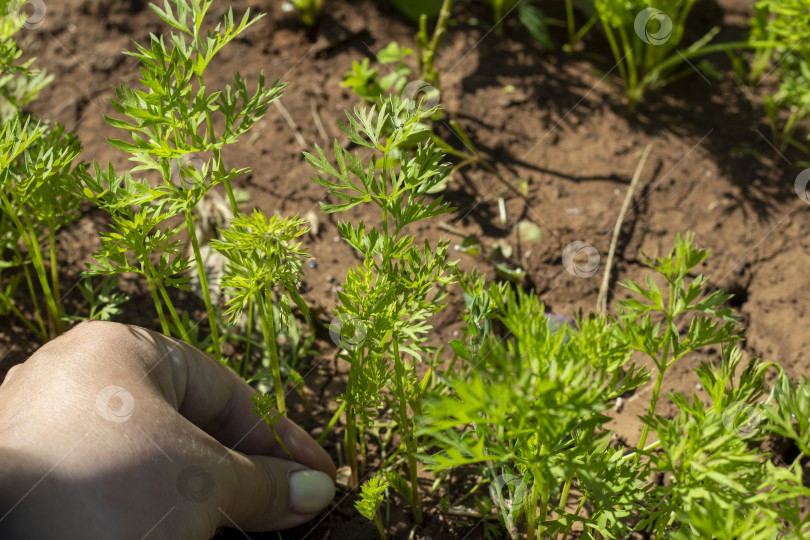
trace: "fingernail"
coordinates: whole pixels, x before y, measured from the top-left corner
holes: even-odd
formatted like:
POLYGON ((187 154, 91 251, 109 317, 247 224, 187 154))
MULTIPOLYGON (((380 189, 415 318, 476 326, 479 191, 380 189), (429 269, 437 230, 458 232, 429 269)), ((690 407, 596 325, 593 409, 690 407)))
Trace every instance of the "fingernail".
POLYGON ((303 514, 316 513, 323 509, 334 499, 335 487, 330 477, 323 472, 312 470, 291 471, 288 475, 290 501, 291 509, 296 512, 303 514))

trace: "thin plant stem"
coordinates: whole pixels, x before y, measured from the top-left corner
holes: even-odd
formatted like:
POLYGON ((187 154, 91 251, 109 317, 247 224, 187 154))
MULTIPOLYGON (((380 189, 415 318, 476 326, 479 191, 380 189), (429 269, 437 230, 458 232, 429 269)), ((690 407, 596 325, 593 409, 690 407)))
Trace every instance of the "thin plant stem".
MULTIPOLYGON (((346 428, 344 441, 345 451, 345 456, 350 468, 350 487, 353 488, 357 486, 359 482, 357 450, 357 438, 356 411, 353 403, 347 405, 346 410, 346 428)), ((347 400, 349 394, 347 389, 347 400)))
POLYGON ((558 505, 562 512, 565 512, 565 508, 567 504, 567 500, 569 496, 570 489, 575 472, 571 471, 565 481, 563 487, 560 497, 558 505))
POLYGON ((48 221, 49 241, 49 252, 51 271, 51 283, 52 291, 62 313, 63 313, 63 308, 61 305, 59 276, 57 260, 55 233, 55 226, 52 219, 48 221))
POLYGON ((569 524, 563 532, 560 539, 564 540, 568 537, 571 528, 576 521, 576 519, 584 506, 586 501, 586 497, 581 497, 578 504, 577 508, 573 514, 573 518, 569 524))
POLYGON ((218 328, 216 318, 211 301, 210 292, 204 263, 202 259, 199 243, 193 223, 193 218, 189 209, 185 213, 186 223, 194 254, 202 291, 211 333, 213 351, 216 359, 222 363, 223 360, 218 328))
POLYGON ((262 298, 262 291, 256 291, 256 301, 259 309, 265 345, 270 361, 270 365, 273 376, 274 384, 274 389, 279 413, 286 416, 286 408, 284 390, 282 385, 278 353, 276 345, 276 337, 272 311, 272 306, 270 296, 267 291, 271 284, 269 278, 265 281, 264 294, 264 298, 262 298))
MULTIPOLYGON (((541 482, 535 477, 531 490, 528 503, 525 508, 527 521, 527 539, 532 540, 536 537, 537 531, 537 509, 538 499, 540 498, 541 482)), ((547 511, 547 505, 544 505, 543 513, 547 511)), ((545 515, 542 520, 545 521, 545 515)))
POLYGON ((346 401, 343 401, 324 429, 323 433, 317 438, 317 443, 321 445, 339 420, 341 414, 346 408, 346 401))
POLYGON ((446 32, 447 26, 451 13, 453 0, 444 0, 442 4, 435 28, 431 40, 428 39, 427 24, 427 18, 424 14, 420 20, 420 30, 416 40, 417 46, 417 66, 418 76, 423 80, 438 87, 439 85, 439 74, 434 66, 435 58, 439 45, 446 32))
MULTIPOLYGON (((64 332, 64 323, 61 319, 61 311, 58 307, 53 296, 45 268, 42 255, 32 223, 24 206, 20 207, 20 213, 25 223, 14 213, 9 212, 11 218, 25 244, 44 294, 46 303, 49 313, 49 321, 57 334, 64 332)), ((7 209, 11 209, 12 205, 4 193, 0 192, 0 200, 7 209)))
POLYGON ((178 314, 177 310, 174 305, 165 287, 160 279, 156 279, 157 286, 162 298, 163 298, 173 322, 176 326, 182 340, 191 345, 195 345, 190 338, 184 325, 178 314))
MULTIPOLYGON (((213 124, 213 121, 209 110, 206 110, 206 122, 209 140, 213 147, 212 151, 214 158, 215 169, 217 172, 222 171, 223 168, 221 156, 221 150, 212 144, 217 140, 213 124)), ((225 179, 223 183, 225 187, 230 205, 234 215, 238 215, 238 206, 229 180, 225 179)), ((204 82, 202 76, 198 75, 197 77, 200 88, 204 87, 204 82)))
POLYGON ((573 52, 574 45, 576 44, 574 40, 575 34, 575 26, 573 4, 572 0, 565 0, 565 4, 567 24, 568 31, 569 37, 569 44, 573 52))
POLYGON ((361 455, 360 465, 363 469, 360 469, 361 473, 365 474, 366 467, 368 460, 367 448, 365 436, 365 425, 361 423, 358 426, 358 437, 360 445, 360 457, 361 455))
POLYGON ((22 323, 26 326, 43 342, 48 339, 47 335, 43 327, 42 331, 38 330, 19 310, 14 304, 12 300, 6 296, 4 292, 0 289, 0 302, 6 306, 20 319, 22 323))
MULTIPOLYGON (((665 367, 659 366, 657 375, 648 411, 648 414, 653 414, 656 406, 664 375, 665 367)), ((648 434, 650 430, 649 423, 645 422, 644 423, 637 448, 644 448, 648 434)), ((637 452, 634 458, 634 465, 637 465, 641 454, 637 452)))
POLYGON ((162 305, 160 301, 154 279, 150 272, 145 272, 145 273, 152 297, 154 303, 160 320, 162 331, 166 336, 171 336, 171 331, 167 320, 166 320, 162 305))
POLYGON ((26 282, 32 302, 37 320, 41 329, 41 333, 44 337, 43 341, 47 340, 48 334, 36 295, 36 291, 33 284, 27 264, 23 263, 22 267, 26 282))
POLYGON ((417 525, 421 525, 423 521, 421 502, 418 491, 418 474, 413 435, 411 423, 407 410, 407 401, 404 388, 405 370, 399 351, 398 334, 392 336, 394 360, 395 376, 395 390, 398 402, 400 419, 399 423, 403 430, 402 436, 405 443, 411 486, 411 502, 414 519, 417 525))
POLYGON ((379 509, 375 512, 374 519, 374 523, 381 538, 381 539, 385 540, 386 536, 381 517, 381 513, 380 513, 379 509))
POLYGON ((240 370, 240 374, 243 379, 247 377, 247 372, 251 350, 254 321, 254 301, 252 297, 248 301, 248 318, 246 334, 247 337, 246 342, 246 349, 240 370))

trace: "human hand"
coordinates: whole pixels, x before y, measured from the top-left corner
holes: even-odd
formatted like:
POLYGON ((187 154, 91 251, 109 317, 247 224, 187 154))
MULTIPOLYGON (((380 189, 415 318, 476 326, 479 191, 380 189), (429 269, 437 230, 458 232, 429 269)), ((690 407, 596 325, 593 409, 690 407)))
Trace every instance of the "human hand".
POLYGON ((133 538, 208 539, 222 525, 249 531, 274 530, 296 526, 315 517, 334 497, 335 466, 324 450, 290 419, 282 418, 274 428, 297 462, 289 461, 267 425, 251 410, 253 389, 235 374, 200 351, 184 343, 138 327, 89 320, 45 345, 24 363, 11 369, 0 387, 0 538, 133 538))

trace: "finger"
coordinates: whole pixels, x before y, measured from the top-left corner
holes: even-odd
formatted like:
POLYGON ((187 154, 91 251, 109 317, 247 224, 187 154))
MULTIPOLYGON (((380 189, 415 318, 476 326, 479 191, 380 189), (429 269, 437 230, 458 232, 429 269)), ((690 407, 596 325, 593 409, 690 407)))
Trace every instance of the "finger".
MULTIPOLYGON (((156 376, 170 372, 172 380, 171 385, 159 384, 160 388, 173 388, 179 412, 190 421, 212 436, 224 445, 246 454, 255 454, 282 457, 287 456, 276 440, 269 426, 252 410, 255 406, 251 398, 256 392, 236 374, 203 352, 185 343, 139 327, 131 327, 140 338, 151 344, 154 354, 160 356, 160 360, 169 364, 171 370, 153 370, 156 376)), ((328 454, 302 429, 285 416, 276 423, 275 430, 296 461, 310 468, 324 472, 334 479, 336 472, 335 466, 328 454)))
POLYGON ((236 478, 238 487, 226 510, 221 510, 224 518, 222 525, 235 526, 246 531, 256 531, 279 530, 291 528, 311 520, 333 500, 336 489, 331 478, 323 472, 304 468, 288 460, 262 456, 247 456, 231 453, 232 478, 236 478))

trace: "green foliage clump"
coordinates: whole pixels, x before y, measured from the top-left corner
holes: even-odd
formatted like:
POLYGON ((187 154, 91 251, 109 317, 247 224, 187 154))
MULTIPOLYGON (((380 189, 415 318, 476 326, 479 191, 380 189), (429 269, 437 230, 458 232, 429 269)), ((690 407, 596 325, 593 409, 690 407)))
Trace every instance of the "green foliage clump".
POLYGON ((342 236, 361 255, 362 263, 348 271, 335 313, 334 329, 343 348, 339 355, 351 365, 346 391, 340 398, 345 404, 347 423, 345 448, 354 486, 358 479, 357 445, 363 446, 363 429, 370 427, 384 398, 383 389, 391 390, 393 412, 404 446, 411 483, 409 494, 416 522, 421 523, 421 508, 416 487, 417 469, 416 454, 419 444, 411 409, 418 412, 426 379, 420 383, 415 366, 434 350, 425 343, 431 327, 427 320, 442 308, 454 263, 447 262, 448 243, 443 241, 432 247, 427 240, 422 244, 408 229, 412 224, 444 214, 452 210, 440 197, 432 198, 429 192, 444 180, 450 167, 442 162, 443 154, 428 141, 419 143, 410 158, 391 159, 426 118, 435 113, 435 109, 423 111, 414 102, 393 97, 383 101, 381 108, 359 109, 339 125, 351 142, 371 152, 367 165, 357 153, 345 150, 336 142, 334 148, 335 167, 320 148, 304 156, 318 174, 311 178, 339 202, 322 204, 323 211, 329 213, 346 211, 360 204, 371 204, 379 210, 382 228, 342 220, 338 226, 342 236), (344 327, 348 324, 353 331, 346 337, 344 327))
POLYGON ((687 234, 666 257, 645 260, 653 272, 644 285, 630 281, 623 284, 634 296, 618 302, 618 318, 581 317, 575 326, 552 327, 537 297, 502 285, 484 286, 483 280, 468 280, 467 340, 452 342, 457 368, 443 374, 443 384, 432 387, 418 432, 434 450, 421 454, 428 465, 440 472, 458 466, 479 465, 491 483, 490 496, 510 537, 567 537, 576 525, 586 538, 621 538, 636 532, 652 533, 657 537, 771 538, 783 534, 796 539, 810 527, 810 518, 797 511, 799 500, 809 492, 802 484, 800 459, 784 467, 774 466, 768 453, 753 445, 775 432, 795 441, 806 457, 805 431, 792 415, 808 415, 807 381, 796 387, 780 372, 777 387, 767 393, 764 375, 775 365, 751 360, 739 374, 742 353, 735 343, 739 338, 739 322, 724 305, 730 296, 718 290, 709 290, 705 276, 690 277, 709 252, 693 247, 694 235, 687 234), (659 415, 655 411, 667 371, 681 359, 699 349, 719 345, 723 350, 719 365, 704 363, 695 370, 711 401, 676 393, 667 397, 677 412, 672 418, 659 415), (605 426, 613 417, 611 410, 618 399, 654 380, 638 444, 619 443, 605 426), (644 352, 655 367, 654 376, 630 361, 632 351, 644 352))
POLYGON ((75 135, 59 124, 49 125, 22 111, 52 79, 50 75, 33 67, 34 58, 21 62, 23 52, 15 39, 24 22, 9 1, 0 1, 0 161, 0 310, 0 314, 13 314, 43 341, 64 331, 66 318, 59 276, 58 245, 57 232, 75 222, 79 215, 79 199, 69 188, 83 170, 83 165, 74 163, 81 150, 81 144, 75 135), (33 311, 33 320, 21 311, 17 304, 26 292, 33 311))
POLYGON ((777 91, 764 97, 763 101, 774 138, 781 152, 791 145, 806 153, 808 149, 807 145, 796 139, 795 135, 801 123, 810 113, 810 46, 807 42, 807 34, 810 23, 810 4, 805 0, 759 0, 755 5, 755 14, 751 21, 751 39, 770 41, 772 45, 757 51, 751 63, 750 70, 751 81, 756 83, 768 76, 775 76, 778 82, 777 91), (787 111, 787 119, 780 117, 783 111, 787 111))
POLYGON ((361 515, 374 522, 382 538, 385 538, 385 533, 379 513, 379 509, 384 499, 386 490, 389 486, 389 482, 381 475, 375 475, 361 486, 360 499, 354 504, 361 515))

